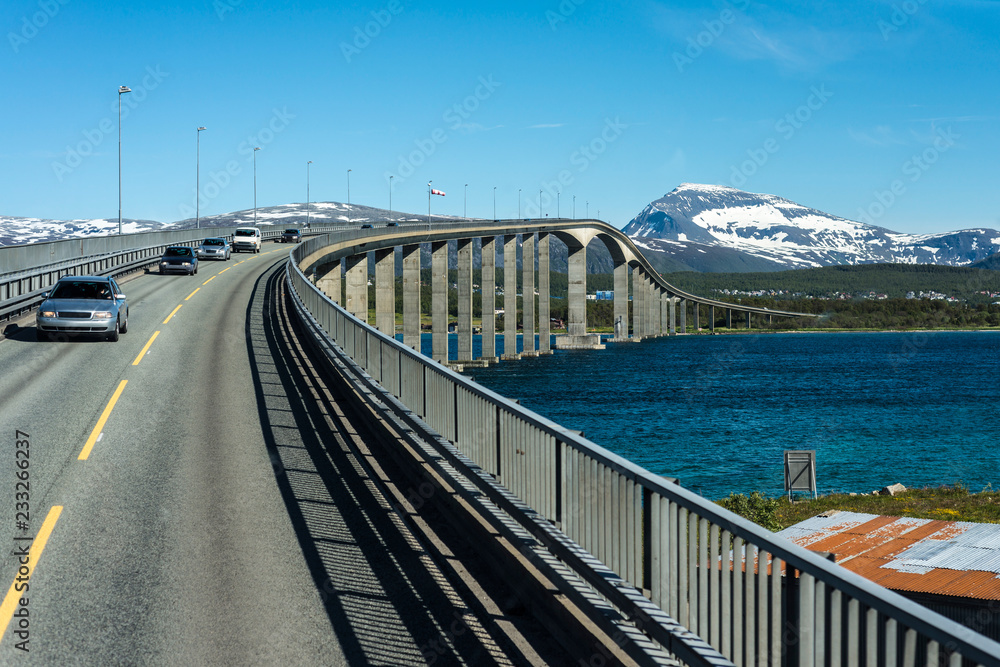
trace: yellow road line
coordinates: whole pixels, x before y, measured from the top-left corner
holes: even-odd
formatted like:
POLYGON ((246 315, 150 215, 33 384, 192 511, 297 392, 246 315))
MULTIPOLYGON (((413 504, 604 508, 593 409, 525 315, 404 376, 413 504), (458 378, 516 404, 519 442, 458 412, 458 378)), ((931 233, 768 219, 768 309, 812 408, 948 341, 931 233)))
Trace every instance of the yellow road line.
POLYGON ((174 315, 179 311, 183 304, 181 304, 176 307, 164 321, 163 324, 167 324, 174 315))
POLYGON ((210 278, 204 282, 203 281, 203 286, 206 285, 217 277, 218 276, 213 276, 210 278))
POLYGON ((92 449, 98 438, 102 432, 104 426, 128 381, 122 380, 106 407, 77 459, 80 460, 87 460, 92 449))
POLYGON ((160 331, 155 331, 149 340, 139 353, 132 365, 135 366, 139 365, 140 362, 149 349, 156 338, 159 335, 160 331))
POLYGON ((225 269, 221 271, 220 271, 218 275, 220 275, 231 269, 233 267, 229 267, 225 269))
POLYGON ((184 299, 186 301, 193 297, 200 289, 200 288, 201 287, 197 288, 189 295, 184 299))
POLYGON ((28 582, 38 562, 63 508, 62 506, 53 506, 49 511, 38 534, 32 541, 26 563, 22 565, 19 571, 0 606, 0 642, 6 632, 20 599, 29 588, 28 582), (21 589, 16 589, 20 583, 21 589), (23 569, 28 570, 25 574, 23 569))

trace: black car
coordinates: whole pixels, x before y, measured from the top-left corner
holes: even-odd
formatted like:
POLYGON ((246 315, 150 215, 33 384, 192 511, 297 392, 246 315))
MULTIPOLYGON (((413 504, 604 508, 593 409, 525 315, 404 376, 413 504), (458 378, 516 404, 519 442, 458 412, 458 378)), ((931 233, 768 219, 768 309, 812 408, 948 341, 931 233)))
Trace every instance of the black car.
POLYGON ((168 247, 165 251, 159 263, 159 273, 164 274, 171 272, 178 272, 185 273, 189 275, 195 275, 198 270, 198 257, 192 248, 184 246, 177 246, 175 247, 168 247))
POLYGON ((297 243, 301 241, 301 233, 299 229, 291 229, 285 229, 281 237, 280 238, 280 242, 285 243, 297 243))
POLYGON ((369 224, 366 223, 361 225, 361 229, 370 229, 374 227, 370 224, 369 224))
POLYGON ((389 221, 386 226, 389 227, 394 227, 398 226, 398 223, 394 221, 389 221))

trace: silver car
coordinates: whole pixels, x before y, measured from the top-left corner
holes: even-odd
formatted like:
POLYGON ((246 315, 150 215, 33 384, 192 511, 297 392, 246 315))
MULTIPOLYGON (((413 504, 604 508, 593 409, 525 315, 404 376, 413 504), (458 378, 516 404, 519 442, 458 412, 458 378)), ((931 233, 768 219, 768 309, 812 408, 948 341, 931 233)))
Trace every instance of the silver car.
POLYGON ((129 308, 127 298, 113 278, 97 276, 64 276, 57 281, 52 290, 45 294, 36 316, 36 335, 39 340, 51 340, 58 335, 93 334, 102 336, 113 342, 119 341, 119 334, 127 333, 129 308))
POLYGON ((229 260, 231 255, 231 249, 225 238, 206 238, 201 244, 196 251, 199 259, 214 259, 229 260))

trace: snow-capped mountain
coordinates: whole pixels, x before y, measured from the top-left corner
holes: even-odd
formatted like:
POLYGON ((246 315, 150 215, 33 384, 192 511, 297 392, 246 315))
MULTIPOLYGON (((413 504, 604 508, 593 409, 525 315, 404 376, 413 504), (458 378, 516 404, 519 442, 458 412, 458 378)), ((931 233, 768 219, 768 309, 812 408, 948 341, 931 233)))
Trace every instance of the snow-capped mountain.
MULTIPOLYGON (((0 216, 0 246, 54 241, 69 238, 112 235, 118 232, 118 219, 80 219, 67 221, 20 217, 0 216)), ((165 226, 158 222, 146 220, 122 219, 122 232, 127 234, 161 229, 165 226)))
MULTIPOLYGON (((256 219, 258 225, 304 226, 307 220, 315 224, 329 224, 374 221, 417 219, 422 217, 395 211, 391 212, 362 205, 333 202, 313 202, 309 204, 297 203, 257 208, 256 219)), ((0 246, 54 241, 63 239, 116 234, 118 230, 118 219, 83 219, 67 221, 20 217, 0 216, 0 246)), ((192 218, 170 223, 165 223, 149 220, 122 219, 122 232, 127 234, 146 231, 195 228, 196 220, 192 218)), ((201 216, 199 225, 205 228, 250 225, 254 223, 254 209, 248 209, 217 215, 201 216)), ((435 219, 455 219, 451 216, 433 215, 435 219)))
POLYGON ((884 228, 833 216, 774 195, 749 193, 731 187, 684 183, 663 197, 651 203, 622 230, 643 250, 666 256, 695 270, 707 271, 753 271, 869 263, 916 263, 962 266, 972 264, 1000 251, 1000 232, 990 229, 973 229, 929 235, 913 235, 894 232, 884 228))

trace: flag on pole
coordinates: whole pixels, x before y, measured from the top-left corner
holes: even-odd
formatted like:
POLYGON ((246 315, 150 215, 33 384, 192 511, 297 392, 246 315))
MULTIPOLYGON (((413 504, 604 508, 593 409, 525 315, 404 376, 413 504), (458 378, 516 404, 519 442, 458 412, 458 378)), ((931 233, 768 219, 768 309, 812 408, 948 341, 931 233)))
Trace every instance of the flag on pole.
POLYGON ((432 189, 431 192, 432 195, 436 195, 445 196, 446 193, 443 191, 435 189, 432 189))

